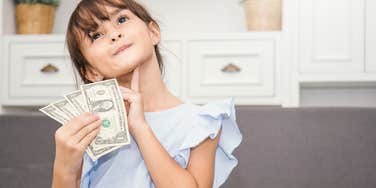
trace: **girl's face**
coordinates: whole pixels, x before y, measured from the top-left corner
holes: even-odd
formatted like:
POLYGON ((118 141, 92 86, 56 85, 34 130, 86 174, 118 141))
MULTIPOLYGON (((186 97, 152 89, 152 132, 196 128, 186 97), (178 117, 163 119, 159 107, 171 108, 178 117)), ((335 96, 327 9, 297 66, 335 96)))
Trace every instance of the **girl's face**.
MULTIPOLYGON (((105 78, 115 78, 131 72, 138 65, 149 60, 155 54, 154 49, 154 45, 158 43, 160 39, 158 27, 152 22, 148 25, 129 10, 127 9, 119 9, 112 7, 105 7, 110 16, 110 20, 103 21, 95 20, 98 24, 98 30, 89 32, 89 35, 82 40, 80 48, 83 54, 89 63, 90 64, 88 74, 95 74, 105 78)), ((92 78, 93 75, 88 75, 92 78)))

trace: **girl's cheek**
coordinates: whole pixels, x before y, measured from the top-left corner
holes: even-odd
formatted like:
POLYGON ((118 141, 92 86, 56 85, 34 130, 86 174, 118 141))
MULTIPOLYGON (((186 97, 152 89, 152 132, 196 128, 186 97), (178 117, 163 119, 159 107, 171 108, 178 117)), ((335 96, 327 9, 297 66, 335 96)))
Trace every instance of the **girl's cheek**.
POLYGON ((90 48, 91 54, 93 56, 94 60, 100 59, 103 55, 103 51, 104 52, 106 51, 104 47, 103 43, 100 42, 102 41, 98 41, 98 43, 92 46, 91 50, 90 48))

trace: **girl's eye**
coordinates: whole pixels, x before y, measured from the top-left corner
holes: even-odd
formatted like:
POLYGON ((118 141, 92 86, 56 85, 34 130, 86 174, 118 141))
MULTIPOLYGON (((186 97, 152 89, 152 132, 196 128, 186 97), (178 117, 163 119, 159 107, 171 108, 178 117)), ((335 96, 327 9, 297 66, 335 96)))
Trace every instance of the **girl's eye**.
POLYGON ((124 16, 122 16, 118 19, 118 23, 124 23, 128 18, 124 16))
POLYGON ((95 33, 91 35, 91 39, 94 40, 98 39, 100 37, 100 33, 95 33))

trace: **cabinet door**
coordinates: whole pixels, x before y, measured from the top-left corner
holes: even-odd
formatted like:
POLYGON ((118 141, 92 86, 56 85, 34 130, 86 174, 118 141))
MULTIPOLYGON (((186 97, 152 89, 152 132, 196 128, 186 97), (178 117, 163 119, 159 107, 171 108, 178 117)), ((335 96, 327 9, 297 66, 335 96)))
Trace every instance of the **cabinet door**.
POLYGON ((376 18, 376 1, 374 0, 367 0, 366 2, 367 6, 366 15, 366 72, 375 72, 376 74, 376 23, 374 18, 376 18))
POLYGON ((339 73, 360 72, 364 72, 364 0, 299 0, 299 54, 300 72, 307 73, 339 73))
POLYGON ((24 41, 18 38, 14 40, 12 39, 6 40, 5 60, 4 62, 6 65, 5 80, 4 84, 6 89, 3 92, 4 100, 4 104, 13 105, 45 105, 59 98, 64 94, 75 90, 75 82, 73 72, 73 68, 71 65, 69 56, 67 52, 64 48, 64 40, 55 40, 51 41, 45 40, 30 40, 30 38, 24 41))
POLYGON ((275 94, 275 84, 274 79, 275 73, 276 41, 273 39, 219 39, 211 40, 191 40, 188 44, 188 63, 189 84, 188 88, 189 92, 189 97, 196 100, 208 100, 231 96, 238 98, 243 98, 250 99, 260 97, 273 97, 275 94))

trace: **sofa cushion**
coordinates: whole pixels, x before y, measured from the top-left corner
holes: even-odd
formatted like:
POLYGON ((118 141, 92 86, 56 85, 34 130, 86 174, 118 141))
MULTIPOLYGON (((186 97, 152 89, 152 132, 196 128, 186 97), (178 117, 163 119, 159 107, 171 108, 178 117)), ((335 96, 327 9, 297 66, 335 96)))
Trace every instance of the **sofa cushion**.
MULTIPOLYGON (((222 187, 257 188, 296 188, 309 187, 332 188, 354 187, 371 188, 376 187, 376 108, 290 108, 268 107, 237 106, 236 111, 238 124, 243 134, 242 144, 233 152, 240 162, 231 174, 229 178, 222 187)), ((0 141, 1 145, 0 156, 0 177, 1 187, 13 188, 42 187, 51 187, 52 168, 54 156, 54 133, 59 126, 55 121, 45 116, 3 115, 0 118, 0 141)))

